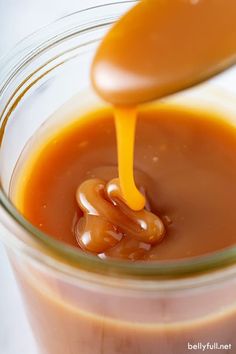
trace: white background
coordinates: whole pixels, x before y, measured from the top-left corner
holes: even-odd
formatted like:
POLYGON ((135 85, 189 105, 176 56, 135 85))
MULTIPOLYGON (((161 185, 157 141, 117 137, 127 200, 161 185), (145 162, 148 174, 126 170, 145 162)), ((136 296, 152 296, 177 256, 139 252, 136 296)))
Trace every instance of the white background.
MULTIPOLYGON (((101 4, 107 1, 102 0, 0 0, 0 56, 4 55, 20 40, 30 33, 60 17, 83 8, 101 4)), ((36 351, 33 338, 24 313, 20 296, 11 270, 3 247, 0 243, 0 354, 36 354, 36 351)), ((110 4, 116 0, 109 0, 110 4)))

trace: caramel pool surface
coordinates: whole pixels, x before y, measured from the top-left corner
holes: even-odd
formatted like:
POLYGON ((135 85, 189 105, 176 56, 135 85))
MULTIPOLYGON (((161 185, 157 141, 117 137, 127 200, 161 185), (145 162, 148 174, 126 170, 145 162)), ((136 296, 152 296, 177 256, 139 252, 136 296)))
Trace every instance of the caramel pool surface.
MULTIPOLYGON (((137 185, 145 193, 148 204, 147 208, 160 217, 165 226, 166 234, 162 241, 143 252, 138 259, 145 260, 166 260, 192 257, 219 250, 236 243, 236 129, 225 121, 209 113, 188 110, 184 108, 162 105, 157 108, 151 108, 141 111, 138 116, 134 166, 137 185)), ((74 224, 82 215, 75 197, 78 186, 84 181, 90 178, 98 178, 107 182, 117 176, 117 159, 115 129, 111 110, 101 110, 90 113, 63 129, 46 141, 41 151, 34 151, 32 155, 33 159, 26 160, 24 166, 24 182, 19 180, 20 186, 17 201, 18 207, 25 217, 40 229, 61 241, 79 247, 74 232, 74 224)), ((123 252, 120 242, 108 248, 102 257, 129 258, 129 252, 123 252)), ((120 241, 124 242, 125 236, 120 241)))

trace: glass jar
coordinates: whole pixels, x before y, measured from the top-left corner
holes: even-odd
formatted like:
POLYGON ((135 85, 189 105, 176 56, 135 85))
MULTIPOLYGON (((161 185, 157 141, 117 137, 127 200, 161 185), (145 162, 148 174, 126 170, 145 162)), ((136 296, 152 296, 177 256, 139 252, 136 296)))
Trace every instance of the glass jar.
MULTIPOLYGON (((59 124, 66 124, 76 111, 78 117, 92 106, 104 105, 91 90, 89 75, 90 65, 97 45, 108 29, 136 1, 124 1, 83 10, 61 19, 26 39, 1 63, 0 104, 1 130, 1 147, 0 236, 5 245, 25 302, 25 306, 38 346, 39 353, 46 354, 117 354, 184 354, 192 350, 196 352, 236 352, 236 247, 192 260, 150 263, 146 264, 104 260, 80 252, 76 249, 53 239, 37 229, 21 216, 12 203, 10 193, 14 171, 25 145, 39 144, 35 137, 38 130, 48 126, 49 117, 53 114, 59 124)), ((234 125, 236 113, 236 90, 234 86, 236 72, 234 68, 223 75, 201 86, 168 99, 170 104, 197 106, 219 112, 234 125)))

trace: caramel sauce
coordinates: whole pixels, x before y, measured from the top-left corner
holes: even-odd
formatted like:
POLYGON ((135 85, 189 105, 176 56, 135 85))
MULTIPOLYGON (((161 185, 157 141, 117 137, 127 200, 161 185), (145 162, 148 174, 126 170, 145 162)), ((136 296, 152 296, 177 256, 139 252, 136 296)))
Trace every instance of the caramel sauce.
POLYGON ((77 201, 81 210, 83 211, 84 215, 77 223, 75 229, 75 233, 79 244, 82 249, 97 253, 103 258, 107 256, 111 256, 115 249, 109 250, 114 247, 119 243, 119 256, 133 260, 139 259, 163 238, 164 234, 164 226, 161 220, 157 216, 146 210, 136 211, 131 210, 122 199, 119 183, 118 179, 114 179, 106 184, 103 180, 97 179, 90 179, 81 184, 77 191, 77 201))
MULTIPOLYGON (((174 220, 169 209, 163 215, 161 203, 153 205, 152 199, 161 200, 162 191, 176 188, 174 179, 169 180, 170 186, 159 177, 176 165, 174 160, 175 152, 169 148, 172 144, 167 135, 167 145, 169 150, 168 164, 152 171, 147 175, 155 178, 157 189, 147 185, 145 189, 147 195, 142 194, 143 185, 138 186, 134 176, 134 153, 135 133, 138 105, 146 101, 159 98, 188 87, 213 75, 234 63, 236 59, 236 23, 235 19, 236 7, 236 0, 201 0, 155 1, 143 0, 127 13, 107 34, 97 51, 91 69, 91 75, 93 86, 100 96, 114 105, 114 110, 118 152, 118 180, 109 181, 105 174, 102 179, 92 179, 85 182, 77 177, 76 207, 81 211, 73 223, 73 236, 83 250, 95 253, 102 257, 111 256, 135 260, 162 257, 155 248, 162 248, 166 237, 169 244, 170 230, 167 225, 174 220)), ((172 228, 176 229, 176 225, 182 225, 174 235, 183 237, 185 226, 191 223, 198 232, 202 231, 196 225, 196 221, 202 225, 201 211, 197 212, 191 205, 197 202, 197 209, 204 208, 205 200, 200 187, 199 196, 193 193, 188 207, 178 221, 173 222, 172 228)), ((102 160, 107 154, 106 150, 99 151, 97 141, 98 128, 90 127, 97 132, 92 139, 88 138, 91 150, 96 149, 99 154, 98 161, 102 160)), ((194 169, 193 162, 198 155, 193 154, 191 161, 181 161, 176 168, 180 168, 182 162, 183 173, 191 174, 194 169)), ((153 120, 153 129, 156 135, 156 141, 153 146, 158 147, 159 141, 158 130, 163 128, 163 122, 153 120)), ((177 208, 181 214, 181 204, 186 192, 191 194, 189 190, 182 189, 183 194, 179 195, 177 208)), ((79 152, 76 157, 85 171, 91 161, 82 162, 79 152)), ((147 153, 149 164, 159 158, 159 153, 152 155, 147 153)), ((173 258, 186 257, 183 248, 180 253, 173 251, 173 258)), ((198 255, 186 239, 189 255, 198 255)), ((209 187, 209 191, 205 191, 207 198, 213 198, 213 190, 209 187)), ((186 120, 185 125, 180 124, 179 130, 190 129, 186 120)), ((213 180, 216 178, 206 165, 206 180, 209 172, 213 180)), ((65 146, 59 162, 64 166, 63 157, 67 151, 65 146)), ((218 150, 218 146, 215 153, 212 149, 208 153, 214 160, 218 150)), ((196 190, 196 186, 187 181, 187 187, 196 190)), ((172 196, 167 196, 165 203, 172 203, 172 196)), ((67 190, 67 186, 61 186, 60 194, 67 190)), ((194 233, 189 225, 189 240, 194 233)), ((213 212, 208 209, 206 214, 213 218, 213 212)), ((52 171, 44 166, 43 169, 45 174, 52 171)), ((214 234, 221 227, 213 225, 214 234)), ((44 185, 49 194, 55 193, 44 185)), ((181 176, 181 189, 185 177, 181 176)), ((177 145, 182 143, 176 136, 177 145)), ((66 214, 71 209, 66 205, 66 214)), ((210 204, 216 214, 215 205, 210 204)), ((200 156, 203 164, 205 156, 200 156)), ((35 167, 35 175, 40 167, 35 167)), ((207 247, 200 252, 208 252, 207 247)), ((31 214, 27 208, 26 216, 31 214)), ((171 249, 179 246, 169 245, 171 249)), ((40 185, 33 189, 40 190, 40 185)), ((219 216, 218 224, 223 218, 219 216)), ((206 139, 210 138, 205 131, 206 139)), ((137 146, 144 143, 140 140, 137 146)), ((59 225, 64 223, 60 218, 59 225)), ((44 228, 44 222, 39 224, 44 228)), ((207 223, 206 229, 211 229, 207 223)), ((58 173, 56 180, 61 177, 58 173)), ((69 153, 66 158, 71 159, 69 153)), ((214 181, 207 181, 213 185, 214 181)), ((78 137, 77 143, 82 140, 78 137)), ((144 165, 140 164, 142 171, 144 165)), ((50 213, 54 213, 54 207, 50 213)), ((171 250, 166 254, 172 254, 171 250)), ((141 154, 137 153, 139 159, 141 154)))
POLYGON ((225 248, 235 244, 236 214, 236 133, 233 125, 207 112, 193 111, 166 105, 160 105, 156 108, 148 108, 138 113, 134 167, 135 180, 146 199, 145 209, 140 211, 132 211, 122 200, 117 179, 116 133, 113 113, 109 110, 94 111, 50 137, 40 152, 35 151, 31 164, 26 160, 23 172, 24 179, 19 181, 17 206, 26 218, 39 228, 53 237, 66 243, 106 258, 110 257, 134 260, 172 260, 198 256, 225 248), (163 232, 162 224, 164 224, 165 234, 163 232), (154 241, 149 238, 155 235, 154 241))
POLYGON ((135 131, 137 115, 135 108, 131 108, 121 109, 116 107, 115 112, 116 134, 117 138, 118 160, 119 177, 121 193, 121 196, 129 207, 134 210, 140 210, 144 208, 145 204, 145 198, 136 187, 134 179, 133 167, 134 153, 135 131))

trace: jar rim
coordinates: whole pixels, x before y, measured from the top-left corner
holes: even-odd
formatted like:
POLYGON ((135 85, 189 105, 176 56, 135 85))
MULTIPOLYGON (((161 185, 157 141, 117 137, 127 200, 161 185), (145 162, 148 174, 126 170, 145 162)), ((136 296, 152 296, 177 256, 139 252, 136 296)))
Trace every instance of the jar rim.
MULTIPOLYGON (((29 255, 35 255, 35 251, 39 252, 37 257, 42 263, 46 263, 50 266, 52 259, 58 270, 64 264, 68 265, 74 269, 84 270, 93 273, 103 274, 113 276, 143 278, 141 279, 160 278, 166 280, 165 281, 199 275, 226 268, 236 263, 236 246, 232 246, 220 251, 194 258, 182 260, 146 262, 131 262, 123 260, 101 260, 96 256, 85 253, 73 247, 54 239, 34 226, 22 216, 13 205, 1 186, 0 191, 0 204, 6 215, 28 234, 30 238, 39 243, 41 249, 36 250, 22 241, 14 243, 14 247, 20 247, 21 251, 29 255), (48 257, 43 257, 42 246, 51 261, 47 261, 48 257)), ((63 24, 67 19, 82 13, 93 11, 99 8, 136 3, 139 0, 124 0, 126 1, 109 2, 105 4, 96 6, 81 10, 65 16, 55 21, 32 34, 18 44, 5 58, 0 64, 0 68, 4 68, 7 62, 8 69, 0 87, 0 92, 4 90, 4 84, 13 77, 15 72, 23 65, 28 65, 22 62, 24 55, 29 54, 29 42, 34 46, 35 40, 42 38, 46 40, 46 35, 50 28, 63 24), (16 57, 17 52, 21 52, 21 58, 16 62, 11 62, 10 58, 16 57), (14 63, 14 71, 11 70, 14 63)), ((31 55, 33 53, 31 47, 31 55)))

